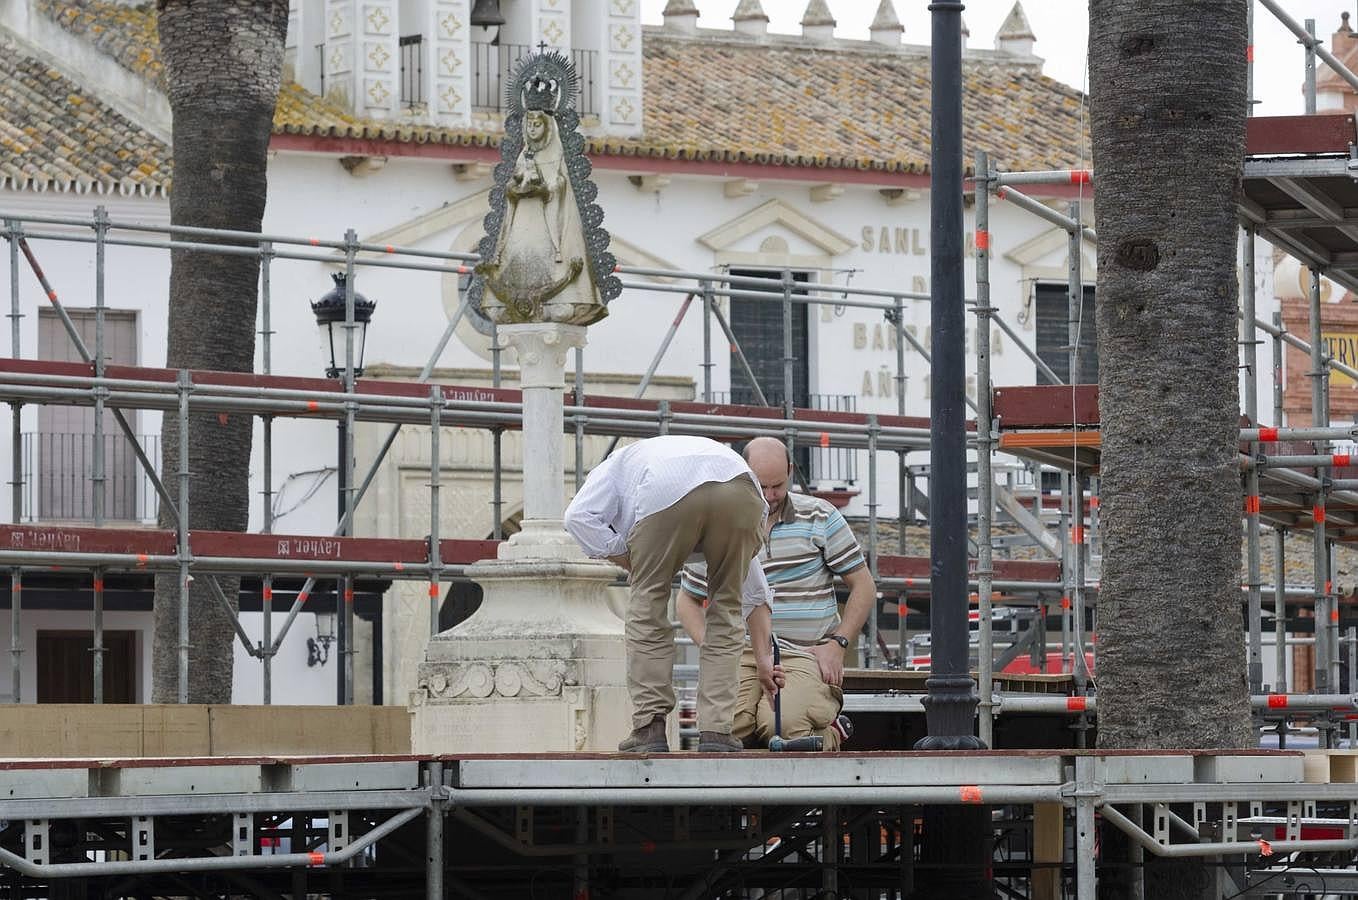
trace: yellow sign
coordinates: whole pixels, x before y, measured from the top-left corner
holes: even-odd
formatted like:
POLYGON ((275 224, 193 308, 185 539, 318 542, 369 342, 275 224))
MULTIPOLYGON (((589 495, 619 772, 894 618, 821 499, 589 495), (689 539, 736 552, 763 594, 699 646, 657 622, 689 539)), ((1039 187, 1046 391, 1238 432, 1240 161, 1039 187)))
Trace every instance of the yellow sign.
MULTIPOLYGON (((1322 334, 1326 353, 1331 358, 1352 368, 1358 368, 1358 332, 1333 332, 1322 334)), ((1330 371, 1330 383, 1332 387, 1352 387, 1358 384, 1354 379, 1335 370, 1330 371)))

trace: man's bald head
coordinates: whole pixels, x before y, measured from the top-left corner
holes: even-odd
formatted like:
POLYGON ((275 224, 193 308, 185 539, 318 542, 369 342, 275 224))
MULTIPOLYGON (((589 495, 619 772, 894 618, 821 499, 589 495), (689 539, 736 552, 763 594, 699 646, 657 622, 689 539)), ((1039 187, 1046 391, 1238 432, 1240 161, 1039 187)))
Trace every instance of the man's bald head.
POLYGON ((745 448, 744 457, 760 484, 766 501, 774 513, 779 512, 788 492, 792 469, 791 458, 785 445, 773 437, 759 437, 750 441, 745 448))

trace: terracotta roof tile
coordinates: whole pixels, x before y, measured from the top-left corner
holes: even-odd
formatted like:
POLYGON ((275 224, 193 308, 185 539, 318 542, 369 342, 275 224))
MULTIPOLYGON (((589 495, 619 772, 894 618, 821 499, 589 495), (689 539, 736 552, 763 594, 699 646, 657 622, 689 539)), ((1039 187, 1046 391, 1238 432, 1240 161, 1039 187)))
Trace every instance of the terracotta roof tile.
POLYGON ((89 95, 55 69, 25 54, 14 43, 0 38, 0 151, 0 185, 17 189, 103 191, 146 194, 163 192, 169 187, 171 172, 169 148, 136 124, 89 95))
MULTIPOLYGON (((642 138, 593 138, 586 144, 591 153, 658 159, 760 163, 797 167, 858 169, 897 173, 927 173, 929 162, 929 63, 926 53, 875 48, 869 44, 834 49, 798 44, 796 39, 753 41, 729 35, 672 36, 648 27, 644 44, 647 97, 642 138)), ((965 153, 968 162, 976 149, 987 148, 998 165, 1011 169, 1072 167, 1089 161, 1079 148, 1089 146, 1079 92, 1041 74, 1035 67, 1007 64, 981 57, 966 60, 964 76, 965 153)), ((291 82, 281 90, 275 121, 275 133, 340 137, 465 146, 497 146, 498 133, 432 126, 407 118, 377 120, 359 117, 291 82)), ((163 80, 152 3, 131 6, 104 0, 37 0, 38 8, 63 27, 87 39, 126 68, 156 83, 163 80)))
POLYGON ((163 88, 164 72, 158 52, 158 37, 154 4, 147 2, 136 6, 102 0, 34 0, 36 9, 71 33, 82 37, 102 52, 119 62, 123 67, 163 88))

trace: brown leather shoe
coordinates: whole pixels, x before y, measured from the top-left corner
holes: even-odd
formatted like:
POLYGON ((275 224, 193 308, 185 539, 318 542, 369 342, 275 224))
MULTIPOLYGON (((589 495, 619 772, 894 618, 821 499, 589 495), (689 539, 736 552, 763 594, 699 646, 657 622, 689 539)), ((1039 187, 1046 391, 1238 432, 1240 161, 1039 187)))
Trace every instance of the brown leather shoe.
POLYGON ((649 724, 633 731, 629 737, 620 742, 619 751, 626 753, 656 753, 669 751, 666 733, 666 723, 664 717, 655 717, 649 724))
POLYGON ((744 749, 742 742, 728 733, 722 733, 707 731, 701 731, 699 741, 698 752, 738 752, 744 749))

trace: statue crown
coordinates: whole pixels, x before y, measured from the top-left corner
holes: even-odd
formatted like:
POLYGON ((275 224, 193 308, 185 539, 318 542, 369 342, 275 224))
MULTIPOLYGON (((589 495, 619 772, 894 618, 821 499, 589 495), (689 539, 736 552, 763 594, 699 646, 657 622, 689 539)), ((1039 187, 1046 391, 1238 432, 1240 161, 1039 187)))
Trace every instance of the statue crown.
POLYGON ((578 76, 569 59, 555 50, 547 50, 544 45, 541 51, 522 58, 519 62, 506 92, 511 105, 516 106, 520 112, 537 111, 555 115, 568 108, 573 108, 579 87, 578 76))
POLYGON ((555 79, 533 74, 525 83, 522 101, 523 108, 527 111, 531 110, 555 113, 561 103, 561 93, 559 84, 555 79))

